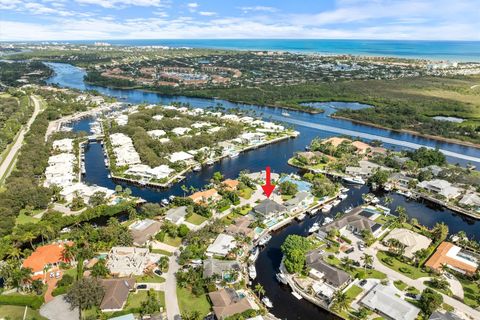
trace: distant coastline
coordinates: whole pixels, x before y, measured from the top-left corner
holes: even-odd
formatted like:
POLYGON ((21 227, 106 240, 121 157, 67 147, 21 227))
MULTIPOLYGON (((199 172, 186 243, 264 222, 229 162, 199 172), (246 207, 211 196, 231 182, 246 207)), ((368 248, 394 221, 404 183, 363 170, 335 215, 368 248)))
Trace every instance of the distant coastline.
POLYGON ((162 46, 176 48, 186 47, 191 48, 221 49, 232 50, 246 50, 285 51, 299 53, 314 53, 330 55, 348 54, 358 56, 367 56, 390 57, 433 60, 445 60, 463 62, 480 62, 480 41, 444 41, 410 40, 347 40, 325 39, 142 39, 126 40, 82 40, 58 41, 60 43, 85 44, 93 44, 98 41, 106 42, 113 45, 134 46, 162 46))

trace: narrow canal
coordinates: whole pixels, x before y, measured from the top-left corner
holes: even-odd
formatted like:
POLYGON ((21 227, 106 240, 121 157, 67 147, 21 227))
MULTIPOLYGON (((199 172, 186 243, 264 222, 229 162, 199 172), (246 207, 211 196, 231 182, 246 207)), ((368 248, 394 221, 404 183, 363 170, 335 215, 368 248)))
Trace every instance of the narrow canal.
MULTIPOLYGON (((165 190, 142 188, 132 185, 127 185, 132 191, 133 195, 141 197, 150 202, 157 202, 171 195, 184 195, 180 185, 200 187, 207 183, 215 171, 221 171, 225 177, 234 178, 243 170, 258 171, 264 169, 269 164, 274 172, 297 172, 287 164, 287 160, 297 151, 302 150, 316 136, 323 138, 335 135, 332 131, 319 129, 316 124, 358 132, 359 135, 369 134, 394 140, 440 148, 449 152, 479 158, 480 150, 474 148, 422 138, 417 136, 354 124, 348 121, 334 119, 327 116, 339 108, 363 108, 368 106, 356 103, 332 103, 315 104, 327 111, 323 114, 309 114, 301 112, 289 111, 291 119, 306 122, 313 125, 295 125, 294 121, 288 121, 301 133, 299 137, 247 152, 234 159, 226 159, 204 168, 199 172, 192 172, 187 175, 185 180, 165 190)), ((303 300, 298 300, 290 293, 290 289, 278 283, 275 277, 279 267, 281 258, 280 246, 289 234, 305 235, 312 224, 323 219, 325 215, 320 214, 312 217, 308 217, 300 223, 295 222, 274 233, 271 240, 259 255, 256 264, 258 276, 255 283, 261 283, 274 306, 271 312, 278 317, 284 319, 335 319, 333 315, 303 300)), ((272 117, 276 119, 281 116, 282 110, 257 106, 238 104, 212 99, 201 99, 185 97, 173 97, 135 90, 119 90, 87 85, 83 82, 83 71, 70 65, 48 63, 55 71, 55 75, 50 79, 49 83, 57 83, 61 86, 85 90, 93 89, 127 102, 136 103, 146 102, 167 104, 173 102, 189 103, 196 107, 207 107, 222 103, 224 107, 253 111, 267 119, 272 117)), ((411 217, 417 218, 420 223, 430 227, 439 221, 447 224, 451 233, 463 230, 470 236, 480 239, 479 223, 475 221, 456 214, 449 210, 418 201, 410 201, 397 194, 389 194, 394 200, 390 207, 404 206, 411 217)), ((102 145, 95 143, 87 146, 85 155, 86 169, 85 182, 115 189, 116 183, 108 178, 108 171, 104 165, 102 145)), ((330 216, 362 202, 361 195, 370 191, 367 186, 350 186, 349 197, 331 211, 330 216)), ((88 131, 90 119, 82 119, 74 124, 74 131, 88 131)), ((467 164, 466 160, 448 156, 449 162, 467 164)), ((385 146, 393 148, 403 148, 402 143, 396 142, 385 146)), ((377 192, 378 197, 382 199, 387 195, 377 192)))

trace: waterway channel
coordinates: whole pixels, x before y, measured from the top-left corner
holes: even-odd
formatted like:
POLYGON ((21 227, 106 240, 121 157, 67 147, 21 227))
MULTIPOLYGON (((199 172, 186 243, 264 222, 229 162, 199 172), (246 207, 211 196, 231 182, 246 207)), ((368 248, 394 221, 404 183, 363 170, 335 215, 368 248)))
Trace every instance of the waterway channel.
MULTIPOLYGON (((212 99, 203 99, 180 96, 166 96, 139 90, 120 90, 88 85, 83 82, 84 71, 67 64, 48 63, 55 71, 55 75, 49 79, 49 83, 55 83, 61 86, 85 90, 94 90, 130 103, 153 103, 168 104, 174 102, 190 103, 193 107, 203 107, 214 106, 220 103, 227 108, 239 108, 243 110, 255 111, 259 116, 281 120, 291 124, 300 132, 300 136, 258 149, 243 153, 232 159, 228 158, 204 168, 199 172, 192 172, 187 175, 185 180, 165 190, 144 188, 124 184, 132 190, 133 195, 141 197, 150 202, 157 202, 171 195, 184 195, 180 185, 200 187, 207 183, 215 171, 221 171, 225 177, 234 178, 243 170, 247 169, 252 172, 264 169, 269 164, 274 172, 297 172, 297 169, 290 167, 286 162, 295 152, 303 150, 313 137, 326 137, 338 134, 340 129, 355 133, 359 136, 369 135, 384 138, 386 147, 397 148, 408 148, 411 144, 437 147, 450 153, 447 157, 450 162, 464 164, 470 161, 479 166, 480 161, 471 161, 457 156, 462 155, 474 158, 480 158, 479 149, 424 138, 418 136, 370 127, 327 117, 338 108, 363 108, 368 106, 356 103, 345 103, 337 102, 316 104, 327 112, 320 114, 310 114, 289 110, 290 117, 283 117, 281 109, 232 103, 227 101, 212 99)), ((287 235, 292 234, 306 235, 309 228, 313 223, 324 218, 320 215, 306 218, 302 223, 295 222, 274 233, 272 239, 260 254, 256 263, 258 275, 257 281, 265 288, 267 296, 272 300, 274 307, 271 312, 278 317, 284 319, 335 319, 332 315, 303 300, 297 300, 285 286, 279 284, 274 275, 278 270, 281 258, 280 247, 287 235)), ((451 234, 463 230, 470 236, 480 240, 480 223, 457 214, 449 210, 423 202, 409 201, 397 194, 389 194, 394 200, 390 207, 404 206, 410 216, 417 218, 420 223, 430 227, 439 221, 448 224, 451 234)), ((88 144, 85 154, 86 172, 84 179, 87 183, 95 184, 113 189, 117 183, 108 178, 108 171, 104 164, 102 147, 99 143, 88 144)), ((355 187, 350 186, 349 197, 330 212, 331 216, 347 208, 362 203, 361 194, 369 192, 367 186, 355 187)), ((74 131, 88 131, 90 119, 86 118, 74 123, 74 131)), ((376 195, 383 199, 385 195, 380 193, 376 195)))

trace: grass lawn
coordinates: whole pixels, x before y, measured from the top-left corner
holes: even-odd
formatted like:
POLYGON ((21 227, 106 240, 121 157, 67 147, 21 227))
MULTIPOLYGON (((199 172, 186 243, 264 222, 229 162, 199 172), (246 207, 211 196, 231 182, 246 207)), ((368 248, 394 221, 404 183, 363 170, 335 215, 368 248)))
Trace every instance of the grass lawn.
POLYGON ((195 213, 193 213, 190 217, 185 220, 188 222, 197 225, 199 225, 206 221, 208 219, 204 217, 195 213))
POLYGON ((16 225, 20 225, 28 223, 36 223, 41 220, 35 218, 32 216, 26 215, 26 214, 22 212, 17 216, 16 221, 16 225))
POLYGON ((450 289, 449 288, 445 289, 439 289, 432 286, 431 287, 430 281, 424 281, 423 283, 430 288, 444 294, 448 296, 452 296, 453 295, 450 289))
POLYGON ((211 307, 206 295, 205 294, 198 297, 192 294, 189 290, 185 288, 177 287, 177 295, 180 311, 182 313, 186 312, 199 311, 201 318, 205 317, 210 311, 211 307))
MULTIPOLYGON (((145 301, 147 299, 148 291, 146 290, 139 290, 138 292, 132 293, 129 294, 126 305, 125 304, 125 309, 135 308, 139 308, 141 306, 141 302, 145 301)), ((160 303, 163 307, 165 310, 165 296, 164 292, 160 291, 155 291, 158 297, 158 299, 160 303)))
POLYGON ((153 253, 160 254, 168 256, 172 256, 173 254, 174 253, 165 250, 159 249, 153 249, 149 252, 153 253))
POLYGON ((398 281, 394 281, 394 284, 396 288, 402 291, 403 291, 407 288, 407 284, 400 280, 396 280, 398 281))
POLYGON ((363 293, 363 289, 355 285, 352 285, 345 293, 347 297, 350 301, 353 301, 362 291, 363 293))
POLYGON ((247 200, 250 199, 254 191, 253 189, 249 188, 245 188, 241 190, 239 190, 239 196, 247 200))
MULTIPOLYGON (((0 305, 0 315, 2 319, 18 320, 22 320, 24 315, 25 309, 25 307, 23 306, 4 305, 0 305)), ((30 308, 27 309, 27 314, 25 319, 30 320, 34 319, 41 320, 45 319, 46 320, 46 318, 42 317, 37 310, 34 310, 30 308)))
POLYGON ((459 280, 462 285, 464 292, 464 303, 473 308, 479 307, 478 300, 480 296, 480 290, 476 284, 475 282, 465 279, 458 277, 457 279, 459 280))
POLYGON ((171 238, 169 235, 165 235, 165 237, 163 243, 176 247, 179 247, 181 245, 182 239, 179 237, 171 238))
POLYGON ((392 264, 390 265, 384 262, 383 259, 387 257, 389 257, 386 252, 382 251, 379 251, 376 255, 380 262, 386 266, 408 277, 413 279, 417 279, 423 277, 427 277, 431 275, 423 271, 419 268, 404 263, 393 257, 392 258, 392 264), (409 270, 406 273, 405 270, 409 270), (402 271, 399 270, 402 268, 402 271))
POLYGON ((281 197, 283 201, 287 201, 293 198, 293 196, 291 195, 282 195, 281 197))
POLYGON ((241 214, 243 216, 244 216, 250 212, 251 211, 251 207, 249 206, 244 207, 246 208, 241 209, 240 215, 241 214))
POLYGON ((143 283, 161 283, 165 282, 165 279, 162 277, 155 275, 144 275, 140 276, 135 276, 136 282, 143 283))
MULTIPOLYGON (((383 279, 387 278, 385 274, 379 271, 371 269, 366 269, 359 267, 361 268, 354 268, 351 270, 345 271, 347 272, 354 277, 358 274, 363 274, 365 275, 361 277, 362 279, 366 278, 383 279)), ((325 262, 326 262, 331 265, 338 267, 339 269, 343 269, 340 267, 341 261, 336 257, 330 258, 328 255, 324 257, 325 262)))

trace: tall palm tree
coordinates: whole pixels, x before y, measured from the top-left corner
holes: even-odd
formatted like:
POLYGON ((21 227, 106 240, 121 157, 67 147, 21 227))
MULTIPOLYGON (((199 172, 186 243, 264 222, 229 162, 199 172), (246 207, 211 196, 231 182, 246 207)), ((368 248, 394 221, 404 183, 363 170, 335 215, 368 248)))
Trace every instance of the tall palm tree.
POLYGON ((347 257, 343 257, 341 260, 341 267, 345 270, 349 271, 353 269, 352 268, 353 260, 347 257))
POLYGON ((265 290, 263 286, 259 283, 258 282, 255 286, 254 291, 256 292, 260 299, 261 299, 262 295, 266 294, 265 293, 265 290))
POLYGON ((372 265, 373 263, 373 256, 369 254, 366 253, 365 252, 361 258, 362 262, 363 260, 365 271, 368 265, 372 265))
POLYGON ((340 312, 348 310, 350 306, 350 302, 346 294, 340 290, 339 290, 335 292, 335 293, 332 300, 332 309, 340 313, 340 312))

